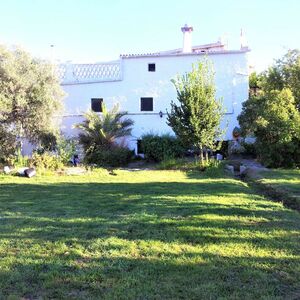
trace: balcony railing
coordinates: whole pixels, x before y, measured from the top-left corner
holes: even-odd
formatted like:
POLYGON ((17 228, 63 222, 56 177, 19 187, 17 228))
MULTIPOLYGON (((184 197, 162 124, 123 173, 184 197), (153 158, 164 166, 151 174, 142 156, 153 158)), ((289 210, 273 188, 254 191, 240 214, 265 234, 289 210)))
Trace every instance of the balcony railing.
POLYGON ((63 85, 79 84, 90 83, 102 82, 113 81, 118 81, 122 80, 122 73, 121 62, 117 61, 115 62, 104 63, 86 64, 63 64, 59 65, 57 69, 57 73, 61 81, 62 86, 63 85))

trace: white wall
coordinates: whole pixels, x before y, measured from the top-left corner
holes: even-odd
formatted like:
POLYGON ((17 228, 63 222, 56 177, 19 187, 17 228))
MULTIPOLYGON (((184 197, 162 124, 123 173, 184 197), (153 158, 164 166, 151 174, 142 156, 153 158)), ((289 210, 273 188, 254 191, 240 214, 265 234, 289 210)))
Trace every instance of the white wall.
MULTIPOLYGON (((90 108, 91 102, 91 98, 103 98, 106 105, 110 109, 117 101, 120 105, 120 109, 128 111, 129 115, 135 122, 133 133, 133 137, 129 138, 129 146, 134 149, 136 145, 136 139, 145 133, 151 132, 162 133, 171 132, 171 130, 166 124, 166 115, 160 118, 158 114, 161 110, 165 114, 166 110, 170 110, 170 104, 171 100, 176 100, 176 92, 174 87, 170 80, 178 74, 182 74, 191 70, 192 64, 204 58, 202 54, 194 55, 187 55, 147 57, 122 58, 123 77, 123 81, 93 83, 85 84, 63 85, 63 88, 68 95, 65 101, 65 105, 66 109, 62 124, 62 129, 65 134, 69 136, 76 135, 76 130, 72 129, 72 124, 80 122, 83 119, 81 115, 90 108), (153 97, 154 101, 154 112, 140 112, 140 97, 153 97), (148 63, 156 63, 156 72, 148 72, 148 63)), ((232 139, 232 129, 239 124, 236 118, 241 110, 241 103, 247 99, 248 95, 248 76, 247 53, 235 51, 237 52, 227 53, 209 54, 209 59, 213 62, 216 74, 215 78, 217 90, 217 96, 222 98, 227 112, 226 119, 222 124, 228 123, 228 128, 224 139, 232 139)))

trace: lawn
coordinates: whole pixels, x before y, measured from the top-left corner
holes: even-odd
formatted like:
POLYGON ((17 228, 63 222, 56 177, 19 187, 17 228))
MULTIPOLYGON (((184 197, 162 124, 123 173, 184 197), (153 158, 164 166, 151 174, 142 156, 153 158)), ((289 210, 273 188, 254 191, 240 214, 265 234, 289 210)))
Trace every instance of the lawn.
POLYGON ((257 173, 255 177, 250 180, 258 189, 262 193, 273 199, 281 202, 287 207, 292 208, 300 212, 300 170, 294 169, 270 169, 270 170, 257 173))
POLYGON ((207 177, 200 173, 189 173, 178 171, 146 171, 132 172, 118 170, 114 176, 103 170, 97 170, 89 174, 78 176, 38 176, 30 179, 0 175, 0 299, 100 299, 300 299, 300 213, 285 208, 279 203, 269 201, 258 195, 243 182, 224 176, 207 177))
POLYGON ((300 198, 300 170, 292 169, 279 169, 275 170, 272 170, 265 172, 262 173, 263 178, 262 182, 273 186, 283 190, 295 196, 300 198))

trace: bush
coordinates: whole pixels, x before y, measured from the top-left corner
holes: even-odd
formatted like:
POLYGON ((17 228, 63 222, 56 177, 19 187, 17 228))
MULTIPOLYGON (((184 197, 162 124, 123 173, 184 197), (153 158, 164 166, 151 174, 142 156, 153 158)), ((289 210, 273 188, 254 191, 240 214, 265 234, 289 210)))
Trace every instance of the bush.
POLYGON ((42 152, 50 151, 54 151, 56 148, 59 136, 58 133, 52 132, 41 132, 39 135, 40 149, 38 149, 42 152))
POLYGON ((176 137, 166 134, 161 136, 153 134, 147 134, 142 136, 141 143, 141 147, 147 161, 151 161, 158 162, 169 159, 174 158, 182 157, 184 154, 184 148, 181 142, 176 137))
POLYGON ((216 160, 210 160, 206 167, 204 174, 208 177, 216 178, 225 176, 224 175, 224 163, 220 161, 216 160))
POLYGON ((187 170, 194 169, 200 165, 194 160, 192 160, 192 161, 186 158, 167 158, 169 159, 162 160, 156 167, 157 169, 162 170, 187 170))
POLYGON ((255 143, 248 143, 244 141, 243 143, 242 141, 242 145, 244 149, 244 150, 243 154, 249 156, 255 157, 257 156, 257 152, 255 143))
POLYGON ((279 168, 283 167, 288 168, 300 167, 300 140, 293 140, 295 141, 283 143, 269 144, 259 141, 256 144, 259 155, 260 160, 262 161, 266 167, 279 168))
MULTIPOLYGON (((57 135, 55 138, 55 142, 54 144, 54 139, 52 144, 49 143, 46 147, 45 145, 47 144, 41 142, 41 146, 37 148, 33 151, 38 154, 41 155, 45 153, 55 153, 63 164, 66 165, 70 162, 74 155, 77 154, 77 150, 78 142, 74 139, 69 138, 65 138, 62 136, 57 135)), ((44 135, 49 137, 49 142, 51 139, 51 134, 49 135, 44 135)))
POLYGON ((100 149, 102 148, 96 150, 91 153, 87 153, 85 157, 85 162, 89 164, 93 163, 103 167, 118 167, 126 165, 129 163, 134 154, 134 152, 125 147, 121 147, 116 145, 109 148, 103 149, 100 149))
POLYGON ((216 151, 216 153, 218 153, 222 154, 224 158, 228 157, 229 153, 228 151, 229 149, 229 141, 221 141, 220 144, 221 142, 219 150, 216 151))
POLYGON ((13 156, 11 156, 11 158, 7 160, 7 163, 13 166, 18 168, 19 167, 27 167, 29 164, 29 157, 27 156, 23 156, 21 153, 21 152, 20 148, 18 148, 15 155, 13 156))
POLYGON ((58 156, 46 152, 42 154, 35 153, 33 154, 31 159, 29 163, 31 165, 29 166, 35 167, 38 169, 44 169, 54 171, 59 169, 63 167, 63 164, 61 160, 58 156))
POLYGON ((120 112, 118 105, 114 106, 110 111, 106 109, 105 104, 101 115, 91 111, 85 115, 85 119, 83 123, 77 125, 76 127, 80 129, 79 138, 79 143, 82 147, 85 155, 84 161, 87 163, 93 163, 104 167, 109 166, 116 167, 126 165, 134 154, 128 148, 117 143, 126 137, 131 135, 132 125, 135 123, 130 119, 125 117, 127 113, 123 111, 120 112))
POLYGON ((68 164, 76 153, 77 153, 76 148, 77 144, 75 140, 73 139, 66 139, 62 137, 57 141, 56 149, 57 153, 60 158, 61 162, 66 165, 67 164, 68 164))
POLYGON ((256 137, 255 144, 255 148, 257 151, 257 156, 264 165, 270 167, 296 167, 300 166, 300 156, 299 152, 300 138, 300 112, 296 109, 294 97, 289 89, 284 89, 280 91, 275 90, 270 92, 263 92, 258 96, 253 96, 243 103, 242 111, 238 118, 244 134, 247 135, 253 135, 256 137))
POLYGON ((199 159, 177 158, 178 159, 171 158, 173 159, 168 159, 164 160, 158 164, 156 168, 160 170, 172 170, 193 171, 200 171, 204 174, 211 177, 216 176, 214 177, 221 176, 222 173, 223 175, 223 170, 224 168, 222 162, 218 161, 214 159, 210 159, 209 161, 205 161, 205 166, 201 165, 200 166, 200 161, 199 159))

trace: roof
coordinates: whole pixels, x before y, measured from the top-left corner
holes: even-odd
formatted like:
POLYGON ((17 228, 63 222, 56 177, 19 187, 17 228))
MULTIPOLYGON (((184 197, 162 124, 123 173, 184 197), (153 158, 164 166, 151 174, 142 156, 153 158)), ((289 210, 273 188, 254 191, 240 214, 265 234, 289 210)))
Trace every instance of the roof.
POLYGON ((134 54, 122 54, 121 53, 120 58, 127 58, 148 57, 153 57, 174 56, 192 55, 207 54, 225 54, 242 53, 247 52, 250 50, 248 48, 244 48, 240 50, 228 50, 226 49, 226 45, 219 41, 218 42, 207 44, 195 46, 192 47, 192 52, 190 53, 183 53, 181 48, 170 50, 150 53, 134 54))

